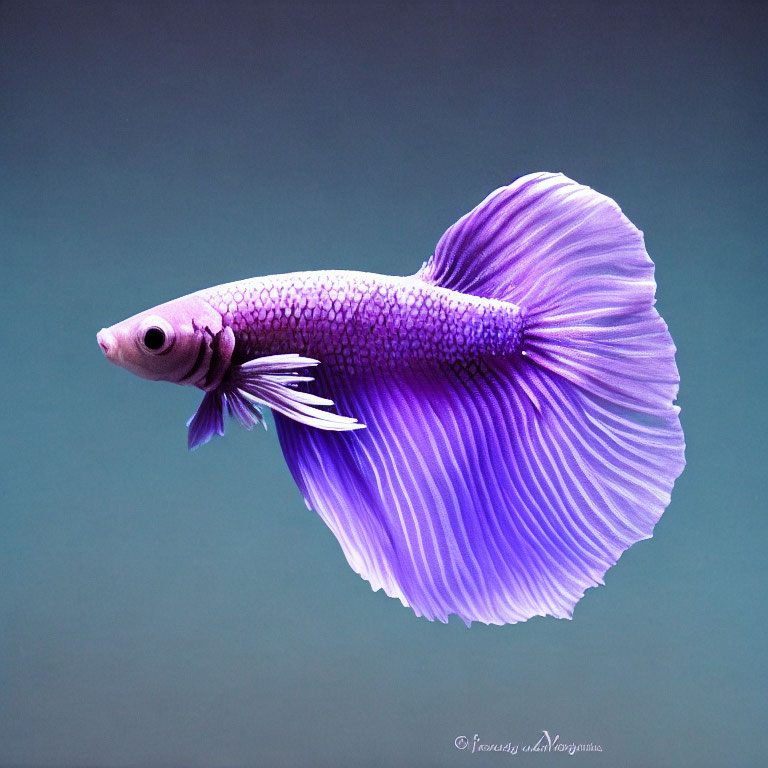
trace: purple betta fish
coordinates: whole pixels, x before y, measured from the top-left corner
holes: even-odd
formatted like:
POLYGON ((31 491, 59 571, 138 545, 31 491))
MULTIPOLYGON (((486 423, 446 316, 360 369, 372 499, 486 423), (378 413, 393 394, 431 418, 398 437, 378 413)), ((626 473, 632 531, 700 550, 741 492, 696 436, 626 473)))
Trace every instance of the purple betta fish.
POLYGON ((101 331, 97 340, 108 360, 142 377, 198 387, 206 394, 187 427, 190 449, 224 433, 224 412, 248 428, 263 422, 260 405, 273 409, 282 451, 309 508, 316 510, 337 538, 351 567, 371 584, 431 620, 458 614, 466 623, 511 624, 538 615, 570 617, 575 604, 634 542, 650 537, 684 465, 684 442, 675 402, 679 380, 672 339, 654 306, 654 269, 640 234, 612 200, 561 175, 537 172, 497 190, 445 232, 431 257, 414 276, 396 277, 349 271, 304 272, 236 281, 171 301, 101 331))

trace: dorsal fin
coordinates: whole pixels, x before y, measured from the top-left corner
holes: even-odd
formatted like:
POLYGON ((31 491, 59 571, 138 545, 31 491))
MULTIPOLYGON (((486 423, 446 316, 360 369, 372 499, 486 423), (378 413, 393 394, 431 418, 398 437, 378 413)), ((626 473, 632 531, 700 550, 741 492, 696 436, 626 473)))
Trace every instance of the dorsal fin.
POLYGON ((645 250, 642 233, 630 222, 613 200, 560 174, 538 173, 519 178, 508 186, 498 189, 444 232, 433 255, 416 276, 430 283, 466 293, 510 301, 522 308, 524 315, 524 352, 529 362, 534 362, 617 406, 672 418, 678 413, 672 404, 677 394, 679 378, 674 359, 675 348, 666 326, 654 308, 654 265, 645 250))

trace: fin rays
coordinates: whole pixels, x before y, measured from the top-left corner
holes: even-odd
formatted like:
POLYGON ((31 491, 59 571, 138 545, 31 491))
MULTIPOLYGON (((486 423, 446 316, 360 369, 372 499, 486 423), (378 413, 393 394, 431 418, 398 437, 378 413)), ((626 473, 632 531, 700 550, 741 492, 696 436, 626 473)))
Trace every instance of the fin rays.
POLYGON ((603 574, 634 542, 650 537, 684 463, 684 445, 675 400, 678 382, 673 343, 654 307, 653 265, 644 248, 642 236, 613 201, 560 175, 533 174, 495 192, 446 231, 417 278, 439 287, 515 303, 524 316, 523 349, 512 358, 486 358, 468 374, 434 364, 424 371, 377 371, 350 381, 328 369, 321 372, 321 390, 368 425, 366 432, 346 434, 321 433, 279 416, 278 430, 286 459, 307 500, 335 532, 352 567, 374 585, 410 604, 417 614, 444 621, 450 613, 491 624, 521 621, 537 614, 568 617, 587 588, 603 583, 603 574), (333 455, 334 473, 319 457, 333 455))
POLYGON ((467 622, 503 623, 521 621, 535 615, 568 616, 586 588, 602 583, 602 575, 630 544, 649 535, 668 498, 669 477, 636 476, 623 488, 627 465, 618 453, 601 453, 590 434, 582 434, 591 405, 585 395, 570 396, 550 374, 535 370, 511 370, 503 363, 464 383, 449 370, 423 377, 369 379, 352 387, 323 371, 322 389, 366 421, 367 431, 337 434, 315 430, 278 416, 278 433, 289 466, 310 505, 320 514, 338 538, 352 568, 391 595, 402 598, 420 615, 444 621, 455 612, 467 622), (550 407, 547 416, 537 412, 515 380, 524 375, 532 388, 547 391, 550 407), (565 416, 575 427, 562 426, 565 416))
POLYGON ((220 387, 206 394, 198 409, 188 422, 188 448, 192 450, 209 441, 214 434, 224 435, 224 409, 244 427, 251 430, 256 423, 266 426, 259 406, 267 406, 289 418, 318 429, 341 431, 365 428, 354 418, 321 409, 317 406, 332 406, 334 401, 295 387, 313 381, 312 377, 298 375, 297 371, 317 365, 319 361, 294 354, 283 354, 257 358, 232 369, 220 387))

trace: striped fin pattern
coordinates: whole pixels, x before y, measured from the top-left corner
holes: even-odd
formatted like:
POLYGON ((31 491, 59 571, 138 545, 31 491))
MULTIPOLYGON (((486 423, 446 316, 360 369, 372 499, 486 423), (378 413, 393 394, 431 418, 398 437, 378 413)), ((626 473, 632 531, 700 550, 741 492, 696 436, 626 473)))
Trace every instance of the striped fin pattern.
POLYGON ((432 364, 428 369, 376 372, 352 380, 324 369, 311 386, 334 400, 342 412, 355 414, 368 428, 356 433, 323 433, 276 415, 282 450, 308 505, 315 508, 337 537, 352 569, 426 618, 446 621, 450 614, 491 624, 518 622, 539 614, 568 618, 587 588, 602 583, 603 575, 634 542, 650 537, 684 465, 684 443, 675 400, 678 384, 674 345, 654 306, 653 264, 645 251, 642 236, 613 201, 558 174, 533 174, 497 191, 448 230, 417 277, 435 286, 515 303, 524 315, 523 347, 514 357, 490 357, 461 370, 432 364))
POLYGON ((309 426, 324 430, 339 431, 361 429, 366 426, 354 419, 322 408, 335 405, 331 399, 310 393, 298 387, 313 381, 312 377, 299 375, 297 371, 318 365, 317 360, 290 353, 259 357, 232 368, 218 388, 206 393, 197 411, 188 421, 188 446, 191 451, 208 442, 215 434, 224 435, 224 411, 250 431, 257 423, 266 427, 260 406, 267 406, 287 417, 309 426))
POLYGON ((336 434, 321 432, 276 415, 281 444, 290 469, 309 506, 318 512, 339 541, 351 567, 373 586, 411 606, 417 615, 444 621, 454 612, 464 620, 498 624, 522 621, 536 615, 568 616, 587 588, 602 583, 603 574, 629 545, 651 535, 653 526, 668 502, 671 483, 666 479, 665 450, 671 443, 664 425, 636 425, 617 416, 609 404, 560 386, 555 376, 530 365, 525 372, 513 364, 490 365, 470 378, 446 371, 371 379, 352 388, 324 373, 319 384, 345 411, 356 413, 368 427, 363 432, 336 434), (660 450, 650 461, 637 455, 652 440, 660 450), (529 389, 543 406, 541 412, 533 405, 529 389))

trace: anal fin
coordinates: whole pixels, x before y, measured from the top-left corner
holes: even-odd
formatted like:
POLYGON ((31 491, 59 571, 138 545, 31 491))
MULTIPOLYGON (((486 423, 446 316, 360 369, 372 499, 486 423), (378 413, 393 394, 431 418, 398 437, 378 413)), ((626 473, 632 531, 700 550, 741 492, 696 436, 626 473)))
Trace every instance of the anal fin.
POLYGON ((331 528, 353 569, 378 588, 410 605, 417 614, 444 621, 454 612, 466 621, 500 624, 526 620, 535 614, 568 617, 588 587, 602 583, 602 576, 627 547, 650 534, 669 497, 668 483, 656 470, 666 459, 666 425, 636 427, 619 419, 613 423, 604 416, 605 405, 561 382, 559 378, 520 358, 513 361, 494 359, 468 377, 447 368, 370 375, 352 380, 324 369, 315 384, 347 413, 354 413, 368 429, 344 433, 321 432, 278 415, 278 432, 286 460, 305 498, 331 528), (660 442, 655 460, 641 463, 635 456, 635 445, 647 444, 649 435, 660 442))

